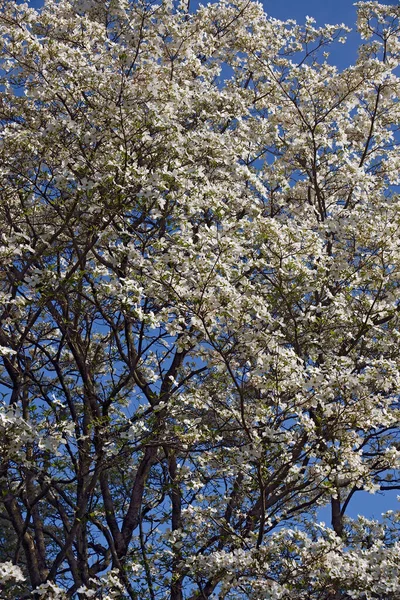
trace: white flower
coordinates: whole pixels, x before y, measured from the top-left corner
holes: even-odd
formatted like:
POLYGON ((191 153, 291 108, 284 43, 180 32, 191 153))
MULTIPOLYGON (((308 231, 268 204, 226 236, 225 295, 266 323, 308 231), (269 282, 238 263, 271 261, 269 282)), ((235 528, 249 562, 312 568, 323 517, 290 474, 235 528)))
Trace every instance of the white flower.
POLYGON ((17 581, 24 581, 25 578, 19 566, 12 564, 9 560, 8 562, 0 563, 0 583, 2 582, 4 583, 11 580, 17 581))

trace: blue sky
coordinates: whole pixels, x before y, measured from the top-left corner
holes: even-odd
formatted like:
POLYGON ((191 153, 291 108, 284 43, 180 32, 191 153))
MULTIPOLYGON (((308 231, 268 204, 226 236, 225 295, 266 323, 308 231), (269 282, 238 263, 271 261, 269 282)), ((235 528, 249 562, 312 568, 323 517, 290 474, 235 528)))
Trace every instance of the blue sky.
POLYGON ((352 0, 327 0, 323 1, 319 0, 264 0, 263 4, 267 13, 277 18, 284 19, 293 18, 300 22, 304 21, 306 15, 310 16, 315 18, 318 24, 329 23, 338 23, 343 22, 348 25, 354 23, 356 15, 356 9, 352 0))
MULTIPOLYGON (((282 20, 294 19, 300 23, 304 22, 307 15, 315 18, 318 26, 327 23, 343 23, 353 28, 353 32, 349 36, 348 43, 344 45, 339 44, 331 51, 331 60, 340 68, 344 68, 354 62, 360 40, 355 30, 356 14, 356 8, 352 0, 264 0, 263 2, 266 12, 271 16, 282 20)), ((348 516, 355 517, 359 513, 369 517, 379 518, 381 513, 386 510, 399 508, 396 498, 400 491, 394 491, 389 493, 374 495, 362 492, 355 494, 347 512, 348 516)), ((322 509, 319 517, 329 523, 330 517, 330 509, 322 509)), ((30 0, 29 4, 33 7, 39 7, 43 4, 43 0, 30 0)), ((384 0, 385 4, 398 4, 399 0, 384 0)), ((192 6, 197 5, 199 0, 192 0, 192 6)), ((209 0, 202 0, 203 4, 209 0)))
MULTIPOLYGON (((300 24, 304 22, 307 15, 316 19, 316 24, 320 26, 327 23, 332 24, 339 24, 343 23, 354 30, 348 35, 348 42, 346 45, 338 44, 331 50, 331 61, 341 69, 346 67, 355 62, 357 54, 357 48, 360 43, 360 38, 357 32, 356 27, 357 10, 353 0, 263 0, 263 4, 267 13, 271 16, 283 20, 290 19, 294 19, 300 24)), ((389 5, 395 5, 399 3, 399 0, 381 0, 382 3, 389 5)))
POLYGON ((294 19, 299 23, 304 23, 306 15, 316 19, 316 25, 320 26, 327 23, 332 24, 336 24, 343 23, 353 29, 352 33, 348 35, 348 43, 344 46, 338 43, 331 53, 332 60, 338 67, 343 68, 354 62, 356 56, 359 39, 355 26, 356 20, 356 9, 353 0, 278 0, 264 0, 263 4, 267 13, 271 16, 284 20, 289 19, 294 19))

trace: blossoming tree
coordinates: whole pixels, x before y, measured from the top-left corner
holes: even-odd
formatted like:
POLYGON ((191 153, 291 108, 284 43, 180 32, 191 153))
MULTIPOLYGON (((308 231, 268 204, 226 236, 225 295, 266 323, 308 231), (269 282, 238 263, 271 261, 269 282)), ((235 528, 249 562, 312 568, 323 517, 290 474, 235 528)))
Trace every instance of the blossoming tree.
POLYGON ((320 600, 365 599, 394 600, 400 597, 399 513, 388 511, 381 521, 348 518, 347 511, 362 493, 399 489, 400 295, 399 96, 400 8, 371 2, 358 3, 358 28, 363 40, 355 64, 341 72, 329 63, 329 46, 346 36, 345 25, 317 27, 311 18, 304 25, 268 18, 260 4, 248 0, 222 1, 192 10, 185 2, 140 0, 47 0, 40 11, 9 0, 1 0, 0 292, 1 296, 0 347, 0 539, 4 541, 0 569, 1 598, 182 600, 221 599, 320 600), (318 523, 320 508, 330 506, 331 524, 318 523))

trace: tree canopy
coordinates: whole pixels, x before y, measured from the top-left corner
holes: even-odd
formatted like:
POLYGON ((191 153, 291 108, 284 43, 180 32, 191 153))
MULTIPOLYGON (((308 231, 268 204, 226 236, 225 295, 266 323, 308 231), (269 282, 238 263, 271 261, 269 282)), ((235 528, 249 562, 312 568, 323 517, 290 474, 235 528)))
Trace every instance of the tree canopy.
POLYGON ((399 489, 400 295, 399 97, 400 7, 367 1, 358 3, 358 29, 362 39, 355 64, 341 71, 329 62, 330 45, 344 41, 348 27, 277 20, 266 15, 261 4, 248 0, 222 1, 192 10, 186 2, 147 0, 47 0, 40 10, 8 0, 0 1, 1 66, 0 71, 0 575, 1 599, 206 600, 394 600, 400 597, 399 511, 390 510, 379 520, 348 517, 348 508, 363 494, 399 489), (330 507, 331 523, 319 523, 320 507, 330 507))

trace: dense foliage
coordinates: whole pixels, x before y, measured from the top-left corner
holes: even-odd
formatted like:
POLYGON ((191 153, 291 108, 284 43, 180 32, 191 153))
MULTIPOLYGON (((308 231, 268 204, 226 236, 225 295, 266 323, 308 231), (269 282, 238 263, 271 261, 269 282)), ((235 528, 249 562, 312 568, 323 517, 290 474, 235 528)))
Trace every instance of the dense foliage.
POLYGON ((362 493, 399 489, 400 293, 399 99, 400 7, 368 2, 358 3, 358 27, 363 40, 355 64, 341 72, 329 63, 329 44, 345 41, 346 27, 282 22, 266 16, 261 5, 248 0, 210 4, 193 11, 184 2, 135 0, 47 0, 41 11, 7 0, 1 2, 0 191, 0 393, 0 576, 1 598, 184 600, 218 599, 320 600, 365 599, 394 600, 400 596, 399 512, 388 511, 380 521, 347 518, 346 512, 362 493), (332 524, 317 523, 322 506, 330 506, 332 524))

